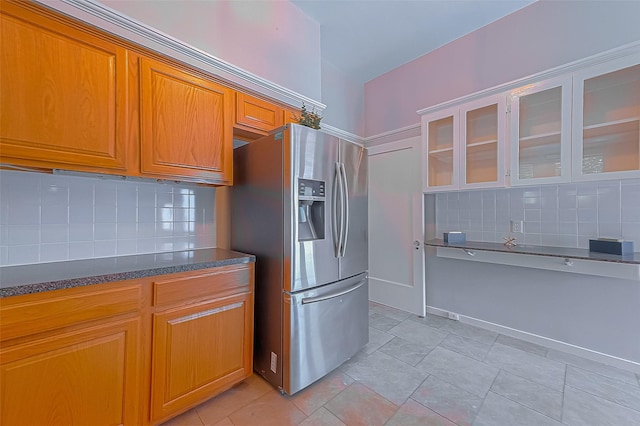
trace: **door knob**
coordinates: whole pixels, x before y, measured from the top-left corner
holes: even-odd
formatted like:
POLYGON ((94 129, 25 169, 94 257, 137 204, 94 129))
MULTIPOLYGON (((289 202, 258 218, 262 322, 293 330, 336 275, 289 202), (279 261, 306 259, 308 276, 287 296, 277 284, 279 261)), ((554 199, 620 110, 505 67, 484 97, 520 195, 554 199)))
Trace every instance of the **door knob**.
POLYGON ((419 250, 421 245, 421 243, 420 242, 416 240, 415 242, 414 240, 414 246, 416 250, 419 250))

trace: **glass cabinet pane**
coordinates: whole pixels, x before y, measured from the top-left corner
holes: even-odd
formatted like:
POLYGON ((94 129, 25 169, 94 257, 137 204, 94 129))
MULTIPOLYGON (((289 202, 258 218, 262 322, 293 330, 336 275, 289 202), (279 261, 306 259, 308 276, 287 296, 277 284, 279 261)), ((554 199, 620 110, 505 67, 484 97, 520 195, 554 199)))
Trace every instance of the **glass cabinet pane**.
POLYGON ((465 152, 466 157, 465 182, 470 183, 495 182, 498 178, 498 104, 493 104, 481 108, 468 111, 466 113, 465 152))
POLYGON ((432 121, 428 123, 428 185, 431 187, 453 185, 454 161, 454 116, 448 116, 441 119, 432 121))
POLYGON ((562 88, 561 86, 519 97, 518 138, 518 161, 519 179, 528 179, 561 176, 561 143, 562 109, 562 88))
POLYGON ((640 170, 640 64, 584 80, 583 107, 582 174, 588 174, 640 170))

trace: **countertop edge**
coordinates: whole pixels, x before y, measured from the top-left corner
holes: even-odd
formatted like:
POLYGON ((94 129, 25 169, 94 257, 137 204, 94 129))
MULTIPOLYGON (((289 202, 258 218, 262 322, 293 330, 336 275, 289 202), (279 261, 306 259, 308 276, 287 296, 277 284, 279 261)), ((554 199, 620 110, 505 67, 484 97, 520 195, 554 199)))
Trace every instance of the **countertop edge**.
POLYGON ((640 253, 635 253, 632 255, 618 255, 594 252, 585 249, 541 246, 522 246, 508 247, 503 244, 497 243, 466 241, 466 243, 447 243, 440 239, 433 239, 424 242, 425 246, 436 247, 465 249, 469 250, 488 251, 500 253, 506 253, 530 255, 576 259, 596 261, 616 263, 635 264, 640 265, 640 253))
MULTIPOLYGON (((0 299, 2 298, 37 293, 77 287, 143 278, 154 276, 158 276, 225 266, 251 263, 256 261, 256 256, 247 254, 243 256, 233 257, 223 259, 167 266, 144 268, 129 271, 117 272, 99 275, 32 283, 10 287, 0 288, 0 299)), ((233 252, 237 254, 242 254, 244 253, 233 252)))

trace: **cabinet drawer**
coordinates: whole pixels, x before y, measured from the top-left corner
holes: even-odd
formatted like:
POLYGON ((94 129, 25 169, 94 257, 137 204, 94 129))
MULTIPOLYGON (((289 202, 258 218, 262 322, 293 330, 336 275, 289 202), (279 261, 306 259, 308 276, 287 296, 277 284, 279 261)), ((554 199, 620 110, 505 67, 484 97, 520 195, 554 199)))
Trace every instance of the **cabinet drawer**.
POLYGON ((251 284, 252 274, 251 270, 253 264, 247 265, 239 265, 227 266, 199 271, 177 274, 165 279, 153 281, 153 301, 155 306, 162 306, 169 305, 190 300, 200 300, 215 295, 235 289, 240 289, 243 287, 247 287, 251 284))
POLYGON ((137 283, 130 283, 125 285, 119 284, 115 287, 105 284, 103 288, 87 290, 87 288, 58 290, 54 293, 48 292, 4 299, 0 311, 2 322, 0 329, 0 340, 6 340, 59 328, 84 322, 141 310, 141 285, 137 283))
POLYGON ((283 124, 283 113, 281 108, 268 102, 245 94, 237 91, 236 96, 236 124, 265 133, 283 124))

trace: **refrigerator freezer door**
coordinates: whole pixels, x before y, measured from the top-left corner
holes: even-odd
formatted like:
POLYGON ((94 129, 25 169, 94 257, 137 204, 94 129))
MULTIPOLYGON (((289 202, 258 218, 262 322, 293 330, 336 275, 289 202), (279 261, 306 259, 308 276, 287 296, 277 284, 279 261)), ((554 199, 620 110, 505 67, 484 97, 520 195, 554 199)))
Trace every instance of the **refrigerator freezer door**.
MULTIPOLYGON (((284 160, 291 166, 289 172, 285 171, 285 181, 289 175, 290 180, 284 182, 285 192, 285 221, 286 233, 290 232, 291 238, 285 233, 285 258, 290 258, 290 278, 284 282, 284 291, 295 292, 338 281, 339 277, 339 262, 335 254, 334 231, 336 225, 333 220, 334 214, 334 196, 336 173, 335 165, 338 159, 339 139, 301 125, 291 124, 289 133, 285 132, 285 152, 290 152, 290 161, 284 160), (300 179, 324 183, 324 196, 322 201, 313 201, 322 204, 323 229, 315 229, 315 233, 323 238, 306 240, 300 228, 305 222, 305 218, 300 216, 306 211, 305 201, 300 199, 300 179), (288 225, 288 217, 292 218, 288 225)), ((317 208, 314 203, 312 209, 317 208)))
POLYGON ((305 292, 293 295, 285 294, 285 337, 284 341, 288 343, 288 365, 283 372, 283 390, 290 395, 295 393, 329 373, 357 353, 368 341, 368 278, 366 274, 361 274, 355 277, 305 292))
POLYGON ((340 259, 340 278, 343 279, 368 270, 368 219, 367 156, 366 150, 361 146, 341 140, 340 145, 340 161, 344 166, 346 174, 347 198, 348 205, 347 212, 347 220, 345 246, 344 254, 340 259))

